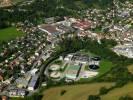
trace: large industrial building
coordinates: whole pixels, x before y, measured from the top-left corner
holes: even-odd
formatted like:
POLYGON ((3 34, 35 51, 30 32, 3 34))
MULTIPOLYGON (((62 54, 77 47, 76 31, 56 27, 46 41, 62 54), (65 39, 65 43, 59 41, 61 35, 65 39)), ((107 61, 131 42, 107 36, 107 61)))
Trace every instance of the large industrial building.
POLYGON ((47 33, 49 35, 56 35, 60 34, 60 33, 54 25, 47 24, 43 24, 38 26, 41 31, 42 29, 42 31, 47 33))
POLYGON ((31 91, 33 91, 35 88, 36 87, 39 76, 38 75, 34 75, 36 76, 33 76, 28 86, 28 90, 31 91))

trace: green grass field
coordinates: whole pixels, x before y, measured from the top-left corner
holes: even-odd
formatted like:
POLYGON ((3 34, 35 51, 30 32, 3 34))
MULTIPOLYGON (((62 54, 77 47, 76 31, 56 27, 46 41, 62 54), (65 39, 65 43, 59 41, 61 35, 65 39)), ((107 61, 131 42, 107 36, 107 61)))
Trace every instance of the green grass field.
POLYGON ((107 60, 101 60, 100 64, 99 75, 101 75, 109 71, 113 66, 112 62, 111 62, 107 60))
POLYGON ((111 91, 105 95, 104 94, 101 98, 101 100, 120 100, 118 99, 122 96, 124 96, 128 95, 133 97, 133 83, 128 83, 128 84, 120 88, 116 88, 111 91))
POLYGON ((90 84, 76 85, 67 86, 63 86, 59 87, 51 88, 45 91, 44 94, 43 100, 87 100, 88 96, 92 94, 97 94, 99 93, 99 89, 104 86, 108 88, 112 86, 114 84, 112 83, 94 83, 90 84), (62 90, 66 90, 66 93, 63 95, 62 96, 60 95, 62 90))
POLYGON ((0 32, 0 41, 7 41, 12 39, 16 39, 15 38, 23 35, 25 33, 19 32, 21 31, 17 31, 15 27, 8 27, 10 28, 1 29, 0 32))

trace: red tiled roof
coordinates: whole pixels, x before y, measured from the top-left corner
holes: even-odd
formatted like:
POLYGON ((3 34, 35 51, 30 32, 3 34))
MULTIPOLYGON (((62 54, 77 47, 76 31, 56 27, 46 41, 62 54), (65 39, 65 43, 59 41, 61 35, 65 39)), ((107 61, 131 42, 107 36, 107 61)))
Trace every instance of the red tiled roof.
POLYGON ((90 28, 91 24, 89 21, 78 21, 72 25, 75 27, 80 28, 81 28, 85 30, 85 29, 90 28))

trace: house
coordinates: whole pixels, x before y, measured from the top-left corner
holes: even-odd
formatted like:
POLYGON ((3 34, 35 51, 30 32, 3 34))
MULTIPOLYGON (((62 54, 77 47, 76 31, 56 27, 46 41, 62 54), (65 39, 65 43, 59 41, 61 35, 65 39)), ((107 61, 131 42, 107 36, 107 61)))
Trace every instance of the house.
POLYGON ((25 80, 29 81, 31 79, 31 75, 30 72, 25 73, 25 77, 24 75, 25 80))
POLYGON ((31 78, 31 74, 28 72, 26 73, 25 73, 24 77, 16 79, 16 84, 18 88, 26 88, 27 87, 29 82, 31 78))
POLYGON ((9 96, 12 97, 24 97, 26 95, 26 91, 22 89, 13 89, 9 91, 9 96))
POLYGON ((29 80, 28 82, 27 80, 23 78, 19 78, 16 80, 16 84, 18 88, 26 88, 28 85, 29 80))
POLYGON ((16 96, 17 94, 17 90, 10 90, 9 92, 9 96, 12 97, 16 96))
POLYGON ((18 89, 17 94, 19 96, 24 97, 26 95, 26 91, 24 90, 18 89))

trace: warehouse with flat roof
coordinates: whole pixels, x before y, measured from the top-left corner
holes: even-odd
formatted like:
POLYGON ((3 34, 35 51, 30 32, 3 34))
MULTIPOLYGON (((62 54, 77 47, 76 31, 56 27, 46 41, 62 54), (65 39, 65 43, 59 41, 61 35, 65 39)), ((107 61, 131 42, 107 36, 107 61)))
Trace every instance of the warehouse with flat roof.
POLYGON ((33 91, 35 88, 39 77, 40 76, 36 75, 34 76, 33 76, 28 86, 28 90, 31 91, 33 91))

